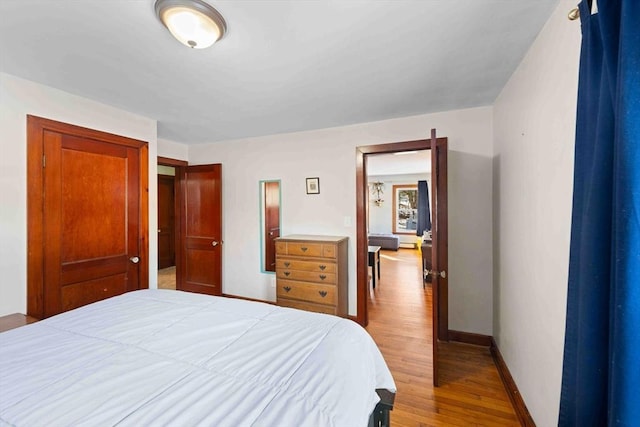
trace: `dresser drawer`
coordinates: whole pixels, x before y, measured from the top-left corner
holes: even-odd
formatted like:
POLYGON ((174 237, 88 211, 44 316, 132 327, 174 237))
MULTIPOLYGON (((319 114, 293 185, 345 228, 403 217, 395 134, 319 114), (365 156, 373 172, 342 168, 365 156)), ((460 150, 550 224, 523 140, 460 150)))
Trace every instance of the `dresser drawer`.
POLYGON ((335 285, 336 281, 336 276, 334 273, 316 272, 302 271, 298 270, 286 269, 277 270, 277 277, 282 279, 297 280, 312 282, 320 284, 330 284, 335 285))
POLYGON ((280 258, 276 260, 276 269, 286 269, 304 271, 309 271, 329 273, 336 273, 336 265, 334 262, 314 261, 307 261, 295 259, 285 258, 280 258))
POLYGON ((275 247, 276 255, 287 255, 287 242, 277 241, 276 240, 275 247))
POLYGON ((336 245, 332 244, 323 244, 323 251, 322 256, 326 258, 334 258, 335 260, 337 251, 336 245))
POLYGON ((305 257, 328 258, 335 259, 337 254, 337 249, 335 244, 327 243, 294 242, 293 242, 283 242, 276 242, 276 255, 285 255, 305 257))
POLYGON ((329 305, 336 305, 336 287, 333 285, 329 285, 300 282, 292 280, 285 280, 279 278, 277 282, 277 295, 278 299, 283 298, 287 298, 329 305))
POLYGON ((314 243, 307 243, 289 242, 287 245, 287 251, 288 255, 296 256, 319 257, 323 257, 322 244, 314 243))
POLYGON ((279 306, 293 308, 302 310, 335 315, 338 314, 335 306, 331 306, 320 304, 316 304, 308 302, 301 301, 288 299, 284 298, 278 298, 277 303, 279 306))

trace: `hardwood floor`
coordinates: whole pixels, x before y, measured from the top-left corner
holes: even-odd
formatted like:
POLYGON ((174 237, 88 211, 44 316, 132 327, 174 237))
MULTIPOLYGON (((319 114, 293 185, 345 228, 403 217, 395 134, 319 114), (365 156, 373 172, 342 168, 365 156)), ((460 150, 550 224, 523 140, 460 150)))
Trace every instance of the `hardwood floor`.
POLYGON ((381 278, 372 294, 369 306, 369 324, 367 329, 378 345, 393 375, 397 388, 395 403, 391 416, 392 427, 408 426, 520 426, 488 348, 458 343, 440 343, 440 387, 434 389, 432 382, 431 345, 432 341, 431 322, 431 291, 430 286, 423 290, 421 279, 421 263, 419 250, 401 249, 397 251, 381 251, 381 278))
POLYGON ((176 267, 172 266, 167 268, 158 270, 158 289, 167 289, 176 290, 176 267))

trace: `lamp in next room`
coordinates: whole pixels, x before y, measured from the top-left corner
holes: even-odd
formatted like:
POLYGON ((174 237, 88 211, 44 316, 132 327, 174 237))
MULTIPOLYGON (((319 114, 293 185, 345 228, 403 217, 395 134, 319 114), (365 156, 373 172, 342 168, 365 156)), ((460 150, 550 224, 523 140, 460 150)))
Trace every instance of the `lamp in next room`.
POLYGON ((210 46, 223 37, 226 31, 226 22, 219 12, 211 6, 203 1, 199 0, 156 0, 155 5, 155 11, 158 18, 178 41, 191 48, 202 49, 210 46))

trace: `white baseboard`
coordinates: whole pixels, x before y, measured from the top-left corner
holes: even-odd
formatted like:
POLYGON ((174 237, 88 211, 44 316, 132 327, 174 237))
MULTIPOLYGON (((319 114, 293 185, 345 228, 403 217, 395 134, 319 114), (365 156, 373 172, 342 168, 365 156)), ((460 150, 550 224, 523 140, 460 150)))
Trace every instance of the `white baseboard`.
POLYGON ((417 247, 416 243, 412 242, 403 242, 399 244, 399 247, 404 248, 413 249, 417 249, 417 247))

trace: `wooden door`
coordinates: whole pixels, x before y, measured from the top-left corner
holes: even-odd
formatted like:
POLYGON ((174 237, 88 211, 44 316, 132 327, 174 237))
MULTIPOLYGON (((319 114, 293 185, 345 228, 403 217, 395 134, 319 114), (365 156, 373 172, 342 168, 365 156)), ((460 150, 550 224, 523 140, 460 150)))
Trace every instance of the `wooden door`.
POLYGON ((210 165, 188 166, 179 169, 180 201, 181 210, 180 239, 177 268, 177 289, 186 291, 217 295, 222 295, 222 186, 221 163, 210 165))
POLYGON ((174 187, 175 177, 167 175, 158 175, 158 268, 161 269, 173 266, 175 265, 175 191, 174 187))
POLYGON ((35 317, 44 318, 103 299, 147 286, 148 274, 148 259, 146 255, 146 211, 147 197, 142 195, 147 186, 146 143, 110 134, 29 116, 28 121, 28 221, 29 225, 28 246, 28 313, 35 317))
POLYGON ((438 387, 438 340, 448 341, 448 293, 447 274, 448 252, 447 223, 447 138, 436 138, 436 131, 432 128, 431 135, 431 171, 432 189, 431 193, 432 215, 432 243, 431 260, 432 312, 433 364, 433 385, 438 387))
POLYGON ((280 237, 280 185, 279 181, 268 181, 264 183, 265 207, 265 234, 264 238, 265 244, 265 271, 270 271, 275 272, 275 239, 280 237))

